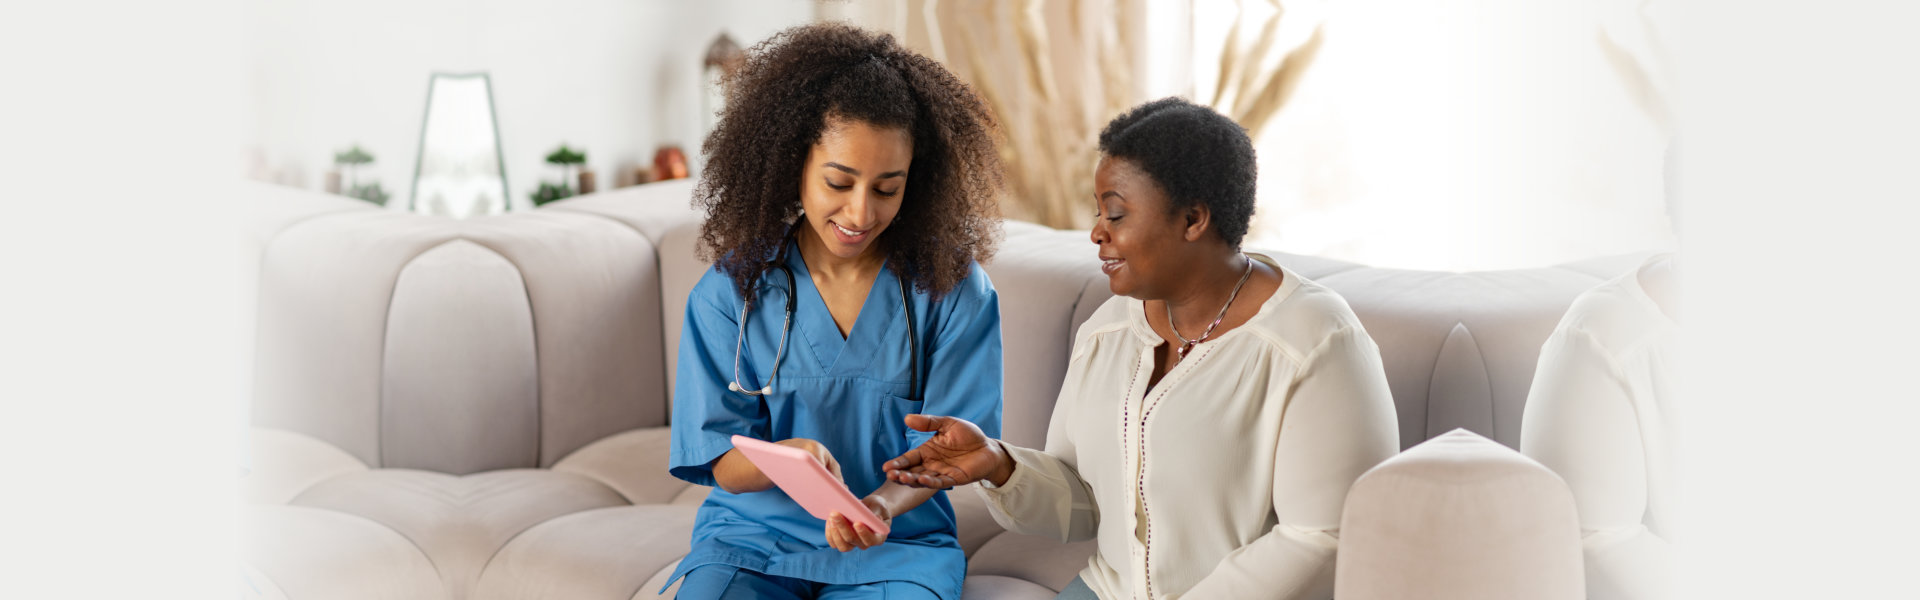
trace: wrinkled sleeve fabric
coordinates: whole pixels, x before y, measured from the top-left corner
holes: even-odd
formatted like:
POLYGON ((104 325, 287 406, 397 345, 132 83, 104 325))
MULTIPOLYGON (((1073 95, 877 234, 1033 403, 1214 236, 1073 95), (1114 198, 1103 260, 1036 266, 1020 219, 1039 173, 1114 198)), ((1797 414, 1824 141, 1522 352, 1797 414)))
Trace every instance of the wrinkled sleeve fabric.
POLYGON ((1643 600, 1667 597, 1671 553, 1668 541, 1648 530, 1643 522, 1648 496, 1647 459, 1629 385, 1612 353, 1593 337, 1576 328, 1556 331, 1544 345, 1523 416, 1521 451, 1563 477, 1573 494, 1581 524, 1589 598, 1593 600, 1643 600))
POLYGON ((1324 599, 1332 596, 1339 523, 1347 492, 1361 474, 1393 455, 1398 450, 1397 418, 1378 348, 1362 329, 1351 327, 1336 331, 1307 354, 1292 386, 1268 389, 1268 402, 1285 402, 1285 411, 1276 447, 1271 491, 1276 524, 1269 532, 1226 556, 1208 575, 1181 596, 1187 598, 1245 598, 1324 599))
MULTIPOLYGON (((1000 314, 997 294, 984 270, 974 264, 968 277, 959 282, 948 296, 946 311, 927 351, 922 413, 963 418, 978 425, 988 437, 999 437, 1001 429, 1004 370, 1000 314)), ((904 427, 909 449, 923 444, 933 436, 933 432, 922 432, 904 427)))
POLYGON ((729 278, 717 270, 709 270, 690 293, 680 342, 671 421, 670 474, 697 485, 715 486, 712 463, 733 447, 730 437, 737 434, 764 440, 768 435, 766 407, 758 398, 727 389, 732 377, 733 355, 737 336, 740 300, 729 278))

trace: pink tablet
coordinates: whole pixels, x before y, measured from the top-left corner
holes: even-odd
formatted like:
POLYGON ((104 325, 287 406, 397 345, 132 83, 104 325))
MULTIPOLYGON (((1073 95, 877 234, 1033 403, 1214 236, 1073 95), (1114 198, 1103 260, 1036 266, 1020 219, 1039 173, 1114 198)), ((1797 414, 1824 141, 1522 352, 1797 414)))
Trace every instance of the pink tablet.
POLYGON ((825 521, 833 511, 839 512, 852 522, 863 524, 884 537, 890 528, 875 515, 817 460, 804 450, 734 434, 732 441, 735 447, 771 480, 812 515, 825 521))

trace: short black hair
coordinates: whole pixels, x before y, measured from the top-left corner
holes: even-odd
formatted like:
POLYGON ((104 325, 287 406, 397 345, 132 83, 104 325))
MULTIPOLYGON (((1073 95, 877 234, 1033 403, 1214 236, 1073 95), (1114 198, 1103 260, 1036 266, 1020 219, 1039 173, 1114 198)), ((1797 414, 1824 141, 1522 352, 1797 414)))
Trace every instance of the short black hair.
POLYGON ((1177 212, 1203 202, 1209 209, 1214 230, 1231 246, 1237 249, 1248 230, 1254 209, 1257 172, 1254 147, 1244 127, 1211 109, 1175 96, 1140 104, 1110 121, 1098 137, 1098 148, 1105 157, 1131 160, 1156 182, 1169 197, 1169 211, 1177 212))

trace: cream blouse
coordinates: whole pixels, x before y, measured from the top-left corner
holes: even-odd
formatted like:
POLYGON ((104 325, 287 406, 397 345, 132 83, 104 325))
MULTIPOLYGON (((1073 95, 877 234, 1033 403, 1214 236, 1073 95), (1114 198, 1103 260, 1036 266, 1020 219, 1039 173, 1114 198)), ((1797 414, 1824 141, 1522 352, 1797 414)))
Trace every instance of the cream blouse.
POLYGON ((1641 267, 1578 296, 1543 347, 1523 415, 1520 450, 1562 476, 1574 495, 1583 534, 1588 599, 1597 600, 1651 600, 1671 595, 1670 532, 1676 479, 1671 475, 1673 436, 1671 419, 1678 326, 1640 286, 1639 271, 1671 255, 1649 258, 1641 267))
POLYGON ((1260 255, 1250 256, 1283 272, 1283 282, 1249 322, 1201 344, 1148 391, 1156 347, 1164 342, 1149 328, 1142 301, 1122 296, 1110 299, 1078 331, 1066 378, 1053 413, 1045 451, 1006 446, 1017 465, 1005 486, 978 485, 996 521, 1010 530, 1071 541, 1097 538, 1097 551, 1080 575, 1101 598, 1331 598, 1338 527, 1345 496, 1357 477, 1398 450, 1395 412, 1377 348, 1342 297, 1260 255))

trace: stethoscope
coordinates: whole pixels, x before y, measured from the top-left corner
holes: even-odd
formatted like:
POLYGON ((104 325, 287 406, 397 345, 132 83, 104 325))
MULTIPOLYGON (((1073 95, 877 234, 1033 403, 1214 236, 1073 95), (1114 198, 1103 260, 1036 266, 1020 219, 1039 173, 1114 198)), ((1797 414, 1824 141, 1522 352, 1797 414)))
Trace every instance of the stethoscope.
MULTIPOLYGON (((782 330, 773 365, 766 385, 754 390, 740 383, 739 369, 748 317, 748 303, 743 299, 739 320, 739 333, 737 338, 733 378, 728 387, 731 391, 743 393, 753 396, 763 396, 771 393, 773 381, 777 376, 783 357, 796 308, 796 280, 791 269, 777 258, 772 265, 783 273, 788 285, 784 291, 786 297, 782 330)), ((910 361, 910 400, 919 400, 918 377, 918 357, 914 318, 907 285, 903 278, 896 277, 906 321, 906 335, 909 347, 910 361)), ((783 244, 781 255, 785 255, 785 248, 783 244)))

